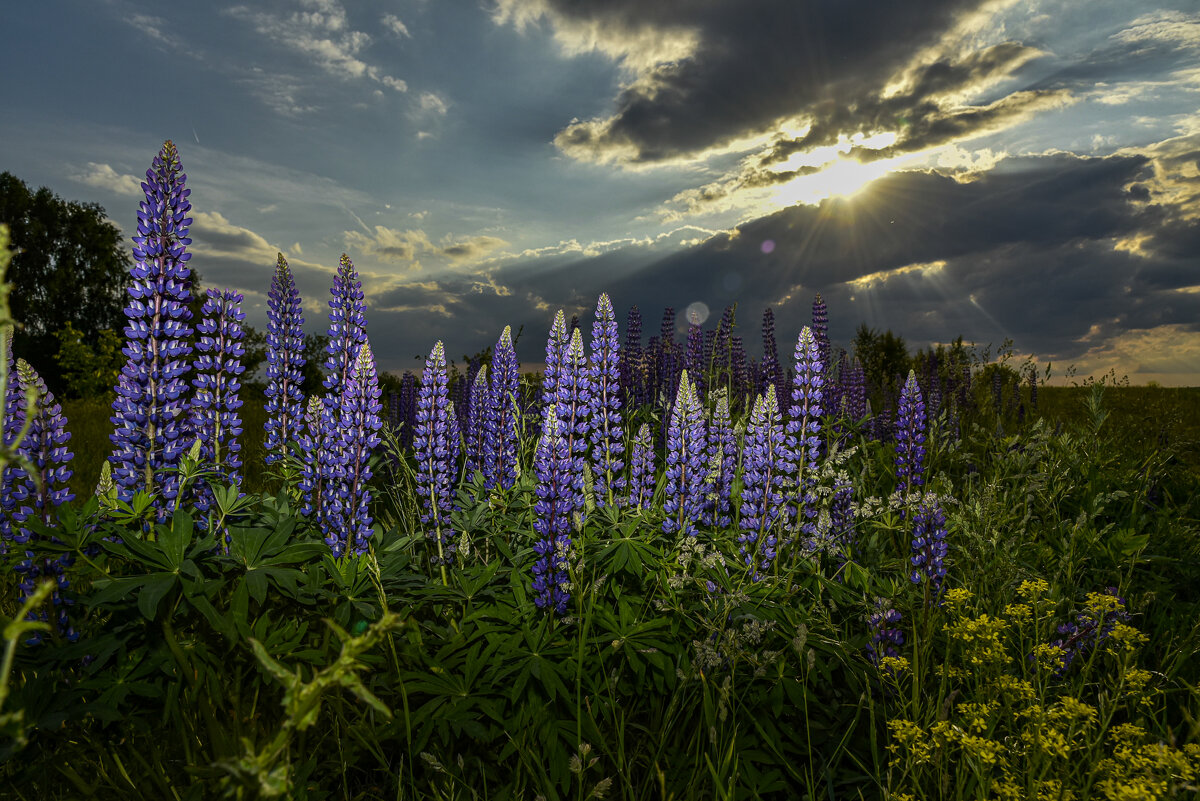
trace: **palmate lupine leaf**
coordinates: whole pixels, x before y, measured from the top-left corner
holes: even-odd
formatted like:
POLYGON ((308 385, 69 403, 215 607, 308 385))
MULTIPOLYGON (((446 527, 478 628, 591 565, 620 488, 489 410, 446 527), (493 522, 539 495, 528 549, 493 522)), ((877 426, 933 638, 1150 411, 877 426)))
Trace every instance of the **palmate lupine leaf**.
POLYGON ((287 455, 287 444, 298 438, 304 424, 304 399, 301 387, 303 380, 302 370, 305 364, 303 324, 304 320, 300 296, 288 264, 280 252, 268 297, 266 396, 267 400, 264 409, 266 415, 264 448, 267 452, 265 462, 270 465, 287 455))
POLYGON ((127 359, 116 387, 112 421, 115 428, 111 438, 114 448, 109 460, 120 500, 129 502, 140 489, 150 492, 159 520, 165 519, 177 496, 179 460, 193 440, 185 436, 187 377, 192 349, 189 303, 191 280, 188 228, 193 219, 186 216, 191 207, 177 149, 168 140, 155 158, 142 186, 145 196, 139 207, 131 273, 133 281, 128 291, 125 355, 127 359))

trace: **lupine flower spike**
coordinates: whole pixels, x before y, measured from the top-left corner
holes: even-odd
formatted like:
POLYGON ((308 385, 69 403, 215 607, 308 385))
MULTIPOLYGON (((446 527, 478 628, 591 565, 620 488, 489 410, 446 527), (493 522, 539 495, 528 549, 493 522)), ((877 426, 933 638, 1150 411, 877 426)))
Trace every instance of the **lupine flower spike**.
POLYGON ((567 442, 572 456, 572 474, 578 477, 575 510, 580 516, 580 526, 585 504, 583 476, 588 452, 589 417, 592 389, 588 366, 579 328, 571 332, 570 344, 565 352, 559 377, 557 396, 557 412, 561 423, 560 434, 567 442))
POLYGON ((558 615, 565 614, 570 597, 569 586, 568 562, 571 545, 570 535, 575 494, 572 461, 569 445, 560 433, 561 419, 552 404, 543 418, 543 432, 538 444, 535 459, 535 471, 537 475, 536 496, 534 528, 539 538, 533 547, 538 557, 533 568, 532 588, 535 603, 539 608, 551 610, 558 615))
POLYGON ((739 515, 739 527, 743 532, 738 538, 740 553, 752 579, 758 581, 769 572, 776 556, 778 533, 786 521, 785 488, 789 485, 788 472, 793 466, 787 457, 785 435, 773 384, 767 384, 766 395, 758 395, 751 414, 743 452, 743 485, 739 515))
POLYGON ((565 317, 561 309, 556 314, 546 345, 546 363, 543 375, 542 402, 543 413, 553 404, 557 402, 559 378, 562 368, 562 364, 568 344, 565 317))
POLYGON ((626 484, 623 474, 624 432, 621 415, 622 401, 622 388, 620 382, 622 372, 618 348, 617 327, 611 302, 607 294, 600 294, 592 330, 592 360, 589 373, 589 381, 592 392, 589 412, 592 467, 596 504, 600 507, 616 505, 626 484))
POLYGON ((913 569, 910 575, 911 581, 916 584, 926 584, 929 589, 928 597, 932 603, 940 596, 946 574, 944 562, 948 549, 946 541, 946 517, 940 505, 936 502, 922 501, 918 506, 913 521, 913 533, 911 562, 913 569))
POLYGON ((824 367, 820 359, 819 347, 810 328, 806 327, 800 332, 794 354, 795 374, 791 396, 792 400, 786 425, 787 441, 787 457, 791 460, 797 493, 795 497, 795 527, 811 539, 815 533, 816 510, 814 489, 816 472, 821 450, 821 417, 823 410, 824 367))
POLYGON ((343 394, 338 426, 342 439, 339 450, 345 456, 337 480, 330 488, 328 507, 333 512, 324 518, 336 524, 325 529, 325 542, 330 545, 335 557, 348 553, 357 556, 366 552, 372 531, 372 518, 370 514, 371 492, 367 485, 373 476, 369 459, 380 443, 379 431, 382 427, 380 393, 374 359, 369 343, 363 342, 343 394))
POLYGON ((655 488, 655 476, 654 453, 649 425, 642 422, 634 441, 632 456, 630 493, 630 504, 634 509, 650 510, 655 488))
POLYGON ((902 498, 924 485, 923 478, 926 435, 926 421, 925 406, 915 373, 911 369, 900 395, 896 431, 896 465, 897 489, 902 498))
POLYGON ((192 220, 187 214, 191 207, 177 150, 171 141, 167 141, 147 172, 147 181, 141 185, 146 199, 140 204, 133 252, 132 283, 128 290, 125 363, 116 388, 112 421, 115 428, 111 438, 114 448, 109 460, 120 499, 128 502, 140 489, 150 492, 160 520, 165 518, 177 495, 179 459, 193 441, 184 436, 187 377, 190 367, 192 326, 189 308, 191 280, 188 228, 192 220))
POLYGON ((511 328, 506 326, 494 350, 489 397, 490 405, 487 421, 485 483, 489 489, 497 485, 502 489, 511 488, 516 481, 520 419, 519 399, 520 393, 518 366, 512 341, 511 328))
POLYGON ((685 369, 681 374, 679 387, 671 415, 667 438, 666 461, 666 496, 663 508, 666 515, 662 527, 665 534, 679 533, 693 537, 697 535, 696 524, 701 520, 704 504, 707 452, 706 434, 702 410, 693 385, 685 369))
POLYGON ((264 448, 267 452, 265 463, 271 464, 282 459, 288 452, 288 443, 298 439, 303 426, 304 404, 302 387, 305 358, 303 354, 304 341, 301 299, 287 261, 282 254, 278 254, 278 261, 268 297, 267 324, 267 384, 264 395, 268 398, 263 410, 266 415, 264 448))
POLYGON ((450 418, 453 413, 449 400, 447 370, 443 344, 439 340, 426 360, 418 401, 414 437, 417 465, 417 492, 424 510, 420 521, 426 526, 426 535, 431 541, 431 562, 440 568, 443 583, 447 582, 445 566, 452 563, 455 544, 454 534, 449 522, 454 474, 454 466, 451 461, 452 447, 452 426, 450 418))

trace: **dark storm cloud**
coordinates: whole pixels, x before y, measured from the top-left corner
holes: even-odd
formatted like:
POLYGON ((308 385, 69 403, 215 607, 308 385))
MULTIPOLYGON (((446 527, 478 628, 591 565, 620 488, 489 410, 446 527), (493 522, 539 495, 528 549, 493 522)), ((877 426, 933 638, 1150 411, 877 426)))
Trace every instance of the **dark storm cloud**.
POLYGON ((564 0, 507 0, 502 18, 547 17, 562 40, 583 39, 633 65, 636 78, 619 93, 611 116, 572 123, 555 140, 563 151, 580 159, 648 163, 696 154, 747 136, 775 130, 786 118, 812 121, 809 130, 799 139, 777 142, 763 164, 781 160, 789 154, 838 141, 839 135, 882 130, 910 130, 895 147, 908 150, 995 127, 1008 117, 1023 114, 1057 93, 1053 90, 1011 99, 998 98, 981 110, 961 109, 952 98, 997 81, 1040 54, 1037 50, 1011 41, 959 53, 936 53, 931 62, 912 67, 912 59, 926 48, 936 48, 963 15, 980 10, 982 0, 931 0, 915 14, 910 6, 878 0, 854 3, 777 0, 699 3, 579 2, 564 0), (684 57, 669 49, 658 55, 649 32, 692 39, 684 57), (899 91, 885 94, 891 83, 902 78, 899 91))

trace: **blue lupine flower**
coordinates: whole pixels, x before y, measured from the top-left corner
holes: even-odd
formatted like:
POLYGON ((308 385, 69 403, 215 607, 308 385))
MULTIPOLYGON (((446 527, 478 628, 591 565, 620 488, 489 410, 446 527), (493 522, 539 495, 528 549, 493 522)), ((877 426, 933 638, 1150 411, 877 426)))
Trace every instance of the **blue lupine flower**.
MULTIPOLYGON (((17 546, 26 544, 37 537, 25 524, 33 518, 45 525, 54 526, 54 509, 75 498, 68 486, 73 471, 66 465, 74 456, 65 447, 70 438, 61 407, 36 371, 22 359, 18 358, 13 382, 21 395, 28 388, 33 388, 36 402, 27 433, 17 449, 37 473, 37 482, 33 481, 23 468, 15 466, 15 473, 7 474, 0 492, 12 500, 10 541, 17 546)), ((63 593, 69 586, 64 572, 72 563, 71 555, 64 554, 56 558, 38 558, 30 551, 25 551, 26 558, 16 565, 21 601, 33 594, 41 577, 54 577, 57 585, 52 595, 52 602, 57 612, 55 621, 58 632, 72 642, 79 638, 70 623, 66 608, 72 603, 63 593)), ((49 620, 45 611, 31 614, 31 619, 49 620)), ((40 642, 43 634, 37 631, 28 642, 40 642)))
POLYGON ((192 332, 189 308, 191 279, 188 228, 193 219, 186 216, 192 205, 186 199, 190 195, 175 146, 168 140, 155 158, 142 186, 146 199, 140 203, 133 253, 132 282, 128 291, 125 355, 127 360, 118 381, 111 420, 115 429, 110 438, 115 447, 109 459, 120 499, 128 501, 141 489, 150 492, 160 521, 176 501, 179 459, 194 440, 184 437, 192 332))
POLYGON ((877 666, 881 665, 883 659, 887 657, 895 658, 901 656, 898 649, 904 645, 905 639, 903 632, 897 627, 902 618, 901 612, 880 603, 877 611, 870 616, 869 623, 872 635, 866 646, 870 661, 877 666))
POLYGON ((299 485, 302 501, 302 515, 319 518, 323 505, 325 482, 325 477, 321 469, 321 461, 313 452, 321 447, 325 437, 323 414, 325 407, 325 400, 323 396, 314 395, 309 398, 305 408, 304 425, 297 438, 299 451, 307 457, 302 461, 299 485))
POLYGON ((733 433, 726 390, 718 390, 716 405, 709 430, 707 462, 706 497, 704 520, 706 524, 724 528, 730 525, 732 484, 736 468, 737 448, 733 433))
POLYGON ((1059 676, 1064 675, 1078 658, 1086 655, 1109 637, 1118 622, 1126 622, 1130 619, 1125 598, 1119 596, 1117 588, 1108 586, 1103 594, 1117 598, 1117 603, 1113 609, 1109 609, 1106 604, 1098 605, 1089 604, 1089 608, 1077 616, 1076 622, 1060 624, 1056 631, 1063 636, 1050 644, 1062 649, 1055 674, 1059 676))
POLYGON ((380 390, 373 356, 369 343, 363 342, 343 394, 338 427, 342 439, 339 450, 345 456, 338 472, 338 480, 331 485, 327 507, 333 512, 324 519, 333 524, 324 530, 325 540, 337 558, 347 553, 357 556, 366 552, 372 531, 370 507, 372 496, 367 483, 373 478, 369 459, 380 443, 381 413, 380 390))
POLYGON ((677 386, 681 365, 677 353, 677 344, 675 340, 675 309, 667 306, 664 310, 658 342, 657 377, 659 383, 655 388, 655 393, 663 406, 669 409, 674 405, 674 394, 677 386))
POLYGON ((749 396, 755 393, 748 369, 747 361, 742 337, 734 334, 731 338, 731 381, 733 388, 731 407, 736 403, 741 409, 743 401, 746 407, 750 405, 749 396))
POLYGON ((761 384, 756 388, 758 393, 766 394, 768 384, 775 386, 777 399, 781 402, 781 409, 789 396, 786 390, 786 379, 779 359, 775 328, 775 322, 773 308, 769 307, 764 310, 762 325, 763 357, 761 365, 761 384))
POLYGON ((834 484, 834 490, 830 508, 830 542, 843 554, 847 554, 855 542, 855 515, 853 507, 853 485, 844 478, 838 478, 834 484))
POLYGON ((367 340, 364 296, 361 283, 350 259, 343 253, 330 291, 332 298, 329 302, 329 316, 327 353, 324 365, 326 375, 322 383, 326 391, 327 405, 334 409, 340 405, 341 393, 355 364, 359 349, 367 340))
POLYGON ((592 329, 592 361, 588 379, 592 390, 589 414, 591 431, 590 436, 595 499, 598 507, 618 505, 625 485, 623 453, 625 437, 621 414, 622 398, 620 355, 618 351, 617 325, 609 296, 603 292, 599 298, 592 329))
POLYGON ((542 413, 557 401, 559 377, 562 368, 562 364, 569 342, 567 334, 564 314, 561 309, 556 314, 547 340, 546 351, 546 366, 543 374, 542 397, 542 413))
POLYGON ((573 461, 568 443, 561 435, 561 419, 553 404, 544 413, 543 429, 535 455, 535 470, 537 478, 534 528, 538 536, 534 549, 538 556, 533 568, 532 588, 535 604, 540 608, 553 610, 558 615, 564 615, 570 598, 568 572, 574 499, 581 476, 573 472, 573 461))
MULTIPOLYGON (((196 345, 195 376, 192 382, 195 389, 191 404, 191 424, 189 433, 200 441, 200 456, 206 468, 215 471, 223 482, 239 484, 241 462, 238 436, 243 429, 239 410, 243 402, 237 397, 240 386, 239 376, 245 371, 240 359, 244 353, 242 323, 245 314, 241 308, 242 295, 236 291, 209 289, 202 310, 202 319, 196 330, 200 336, 196 345)), ((203 514, 213 507, 213 497, 209 479, 199 479, 194 489, 196 508, 203 514)))
POLYGON ((625 407, 636 409, 641 407, 646 402, 643 357, 641 344, 642 320, 639 308, 634 304, 628 313, 627 317, 625 347, 620 361, 621 385, 625 391, 625 407))
POLYGON ((454 413, 449 401, 447 370, 443 343, 438 341, 426 360, 417 407, 414 440, 417 465, 416 486, 424 511, 420 520, 426 527, 426 535, 433 541, 431 561, 443 569, 452 562, 455 545, 454 533, 449 521, 453 494, 454 466, 452 459, 457 455, 456 444, 451 441, 454 424, 451 419, 454 413))
POLYGON ((570 343, 564 355, 558 380, 556 407, 561 425, 559 429, 571 452, 573 473, 580 477, 578 495, 574 499, 574 509, 580 516, 581 526, 585 503, 583 480, 584 468, 587 462, 589 438, 591 423, 589 415, 592 393, 590 373, 579 329, 575 329, 571 334, 570 343))
POLYGON ((415 420, 416 405, 419 388, 416 376, 410 371, 406 371, 401 378, 400 390, 398 394, 397 422, 400 432, 400 445, 404 448, 411 448, 413 440, 413 431, 415 420))
MULTIPOLYGON (((12 449, 25 422, 27 400, 22 389, 13 358, 11 337, 7 339, 6 368, 7 382, 5 388, 2 430, 3 443, 6 448, 12 449)), ((7 552, 8 541, 12 532, 12 515, 16 507, 10 490, 19 475, 24 475, 24 471, 14 463, 5 466, 0 474, 0 554, 7 552)))
POLYGON ((520 422, 520 392, 519 369, 513 345, 510 326, 506 326, 494 350, 489 398, 491 404, 487 422, 486 485, 489 489, 498 485, 502 489, 506 490, 512 487, 516 481, 520 422))
POLYGON ((902 497, 924 485, 923 477, 926 434, 926 421, 925 408, 914 370, 910 371, 900 395, 896 429, 896 465, 897 489, 902 497))
POLYGON ((667 437, 666 460, 666 495, 664 503, 665 519, 662 526, 664 533, 669 534, 677 532, 694 537, 697 533, 695 524, 701 520, 705 498, 707 443, 702 409, 693 386, 685 369, 681 374, 679 387, 671 414, 667 437))
POLYGON ((830 365, 830 343, 828 335, 828 322, 827 305, 818 292, 814 298, 812 306, 812 327, 814 339, 816 343, 819 357, 823 369, 828 369, 830 365))
POLYGON ((787 436, 787 454, 795 468, 789 470, 795 477, 796 497, 795 526, 810 537, 815 534, 814 522, 817 514, 814 491, 817 465, 821 449, 820 437, 824 379, 824 367, 820 359, 818 347, 811 329, 805 326, 799 335, 794 354, 795 372, 791 396, 792 400, 785 429, 787 436))
POLYGON ((743 484, 739 514, 739 527, 743 532, 738 538, 740 552, 753 580, 758 581, 770 570, 777 552, 778 534, 787 519, 784 489, 790 485, 789 472, 793 467, 788 455, 785 434, 773 384, 767 384, 766 394, 757 396, 746 432, 743 450, 743 484))
POLYGON ((490 396, 487 365, 482 365, 476 373, 468 400, 467 422, 465 431, 466 449, 466 472, 469 477, 478 472, 483 473, 485 468, 487 439, 487 418, 493 406, 490 396))
POLYGON ((939 503, 923 500, 918 506, 913 519, 913 533, 911 562, 913 569, 910 575, 911 581, 916 584, 927 583, 931 589, 931 597, 935 598, 940 595, 946 572, 944 560, 949 550, 946 541, 946 517, 939 503))
POLYGON ((631 462, 630 504, 633 508, 650 510, 655 489, 655 474, 654 455, 649 425, 642 422, 634 441, 631 462))
POLYGON ((697 393, 698 398, 703 402, 705 395, 705 373, 707 364, 704 352, 704 333, 699 323, 691 322, 689 326, 686 341, 683 366, 693 380, 697 393))
POLYGON ((283 458, 288 452, 288 443, 298 438, 303 425, 304 406, 302 369, 305 364, 303 322, 301 299, 289 266, 283 255, 279 255, 268 298, 266 342, 267 346, 267 385, 264 393, 267 401, 263 409, 266 415, 264 448, 267 452, 265 463, 271 464, 283 458))

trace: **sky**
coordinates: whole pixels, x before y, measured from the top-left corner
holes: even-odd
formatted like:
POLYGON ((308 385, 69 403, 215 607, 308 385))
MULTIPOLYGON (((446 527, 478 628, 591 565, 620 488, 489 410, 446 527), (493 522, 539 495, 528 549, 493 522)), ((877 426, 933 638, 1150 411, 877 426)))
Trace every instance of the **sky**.
POLYGON ((587 334, 600 293, 611 297, 623 333, 629 307, 639 306, 647 339, 667 307, 710 328, 733 302, 748 351, 760 354, 762 310, 774 308, 782 353, 790 353, 819 291, 829 307, 831 339, 848 347, 860 323, 902 335, 912 350, 962 338, 994 350, 1007 339, 1060 380, 1114 372, 1136 383, 1200 387, 1200 7, 1195 0, 923 0, 372 0, 255 0, 177 3, 142 0, 45 0, 6 8, 0 72, 6 79, 0 123, 0 168, 67 198, 101 203, 130 244, 145 172, 166 139, 176 143, 192 194, 192 262, 206 286, 242 290, 248 322, 262 329, 277 251, 287 256, 303 298, 308 332, 325 331, 330 286, 342 252, 348 254, 363 281, 371 346, 383 370, 418 370, 437 339, 456 360, 494 343, 511 324, 524 366, 541 361, 555 311, 578 316, 587 334))

